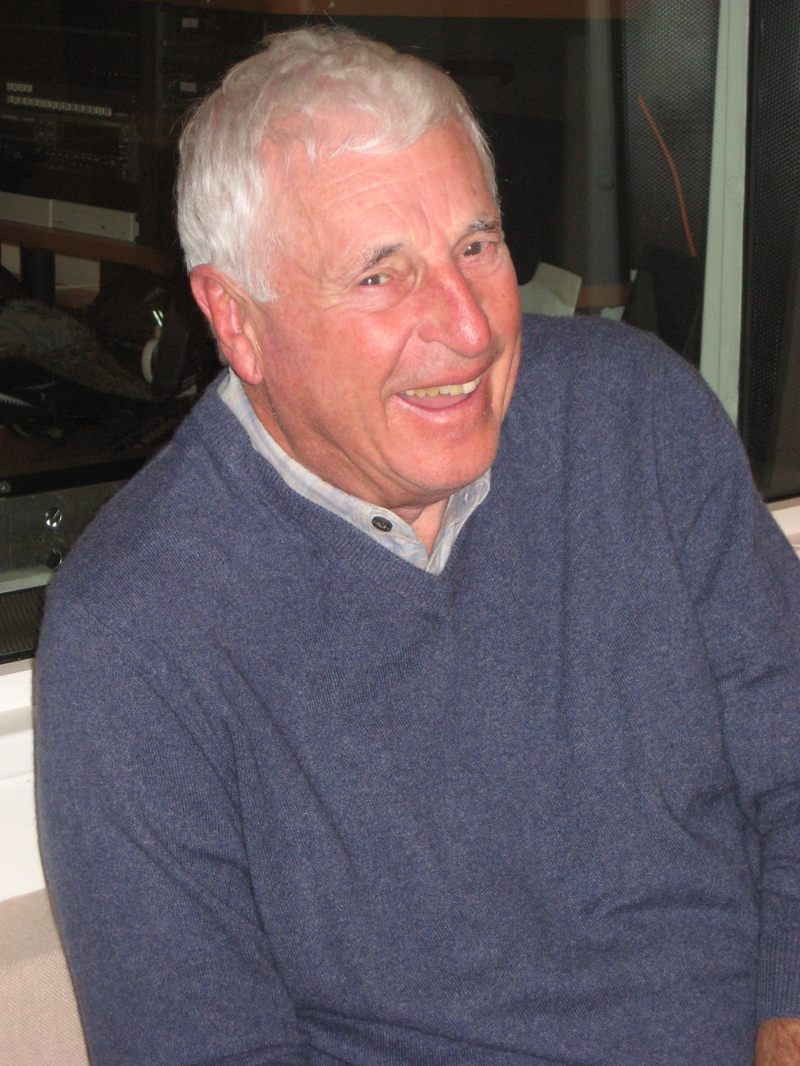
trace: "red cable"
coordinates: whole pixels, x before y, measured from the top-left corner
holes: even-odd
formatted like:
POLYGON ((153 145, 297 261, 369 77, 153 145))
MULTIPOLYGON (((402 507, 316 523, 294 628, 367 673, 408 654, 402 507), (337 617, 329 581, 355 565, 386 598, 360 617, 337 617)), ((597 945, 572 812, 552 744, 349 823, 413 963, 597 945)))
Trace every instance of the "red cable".
POLYGON ((694 258, 697 254, 692 234, 680 178, 674 160, 664 139, 642 96, 638 95, 638 102, 655 135, 667 161, 672 175, 678 200, 679 207, 690 256, 694 258))

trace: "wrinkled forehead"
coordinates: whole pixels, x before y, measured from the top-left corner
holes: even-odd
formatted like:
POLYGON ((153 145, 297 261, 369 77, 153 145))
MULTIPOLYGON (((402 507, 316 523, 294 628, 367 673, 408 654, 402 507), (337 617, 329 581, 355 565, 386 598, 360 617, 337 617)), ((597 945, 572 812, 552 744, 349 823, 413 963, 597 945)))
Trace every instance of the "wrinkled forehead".
POLYGON ((431 226, 459 226, 458 212, 464 212, 464 224, 476 217, 499 212, 488 185, 480 158, 469 136, 459 124, 449 123, 427 131, 411 145, 363 151, 350 149, 310 155, 303 140, 267 141, 263 147, 263 159, 271 184, 270 224, 276 228, 279 246, 296 240, 313 241, 353 228, 364 231, 372 220, 377 227, 394 223, 402 229, 403 216, 426 212, 431 226))

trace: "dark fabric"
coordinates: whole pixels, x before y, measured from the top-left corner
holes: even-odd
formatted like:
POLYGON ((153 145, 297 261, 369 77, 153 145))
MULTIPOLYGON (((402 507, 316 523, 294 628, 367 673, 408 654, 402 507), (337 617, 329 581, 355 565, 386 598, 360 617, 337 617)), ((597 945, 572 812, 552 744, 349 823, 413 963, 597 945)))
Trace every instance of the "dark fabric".
POLYGON ((290 490, 252 448, 212 388, 163 454, 109 503, 52 584, 37 665, 37 784, 44 860, 95 1063, 347 1063, 359 1066, 557 1064, 746 1066, 758 1013, 800 1013, 798 719, 800 571, 796 558, 756 496, 734 430, 694 371, 642 334, 603 321, 535 319, 526 322, 523 365, 486 500, 465 525, 441 576, 421 572, 290 490))

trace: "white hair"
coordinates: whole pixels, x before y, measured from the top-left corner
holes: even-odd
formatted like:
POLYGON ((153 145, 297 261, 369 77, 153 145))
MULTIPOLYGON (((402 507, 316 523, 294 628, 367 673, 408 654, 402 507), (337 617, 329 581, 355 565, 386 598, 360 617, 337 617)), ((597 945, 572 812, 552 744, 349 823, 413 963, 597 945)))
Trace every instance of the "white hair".
POLYGON ((265 168, 263 147, 267 140, 281 146, 300 141, 312 162, 346 152, 385 153, 413 145, 428 131, 454 121, 463 128, 478 153, 490 191, 498 198, 493 160, 488 143, 462 92, 447 74, 429 63, 342 27, 308 27, 266 37, 263 50, 233 67, 221 83, 191 114, 179 141, 180 160, 176 190, 178 228, 188 270, 200 264, 211 264, 243 286, 257 301, 276 298, 269 286, 270 256, 281 228, 275 201, 276 177, 265 168))

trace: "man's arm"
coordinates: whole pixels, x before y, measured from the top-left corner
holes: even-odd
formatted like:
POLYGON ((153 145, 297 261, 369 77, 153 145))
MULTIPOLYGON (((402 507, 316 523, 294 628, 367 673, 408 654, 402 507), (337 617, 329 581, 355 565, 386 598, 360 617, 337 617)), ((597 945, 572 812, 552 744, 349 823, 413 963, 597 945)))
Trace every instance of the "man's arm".
POLYGON ((800 1066, 800 1018, 774 1018, 763 1022, 758 1030, 755 1048, 754 1066, 800 1066))
POLYGON ((793 1048, 800 1016, 800 568, 793 552, 755 492, 746 458, 729 419, 699 380, 681 388, 678 379, 688 372, 677 363, 665 365, 666 380, 656 402, 662 404, 660 428, 664 511, 703 635, 704 648, 719 688, 726 754, 736 779, 738 808, 760 842, 760 866, 753 871, 760 914, 756 1023, 764 1023, 758 1037, 758 1065, 800 1066, 800 1057, 793 1048))
POLYGON ((136 634, 95 618, 54 586, 37 658, 37 802, 43 863, 74 983, 92 1062, 156 1066, 197 1063, 231 1066, 302 1066, 308 1053, 296 1023, 293 1004, 274 967, 269 939, 256 908, 237 799, 236 762, 220 706, 222 699, 160 659, 158 647, 139 648, 136 634))

